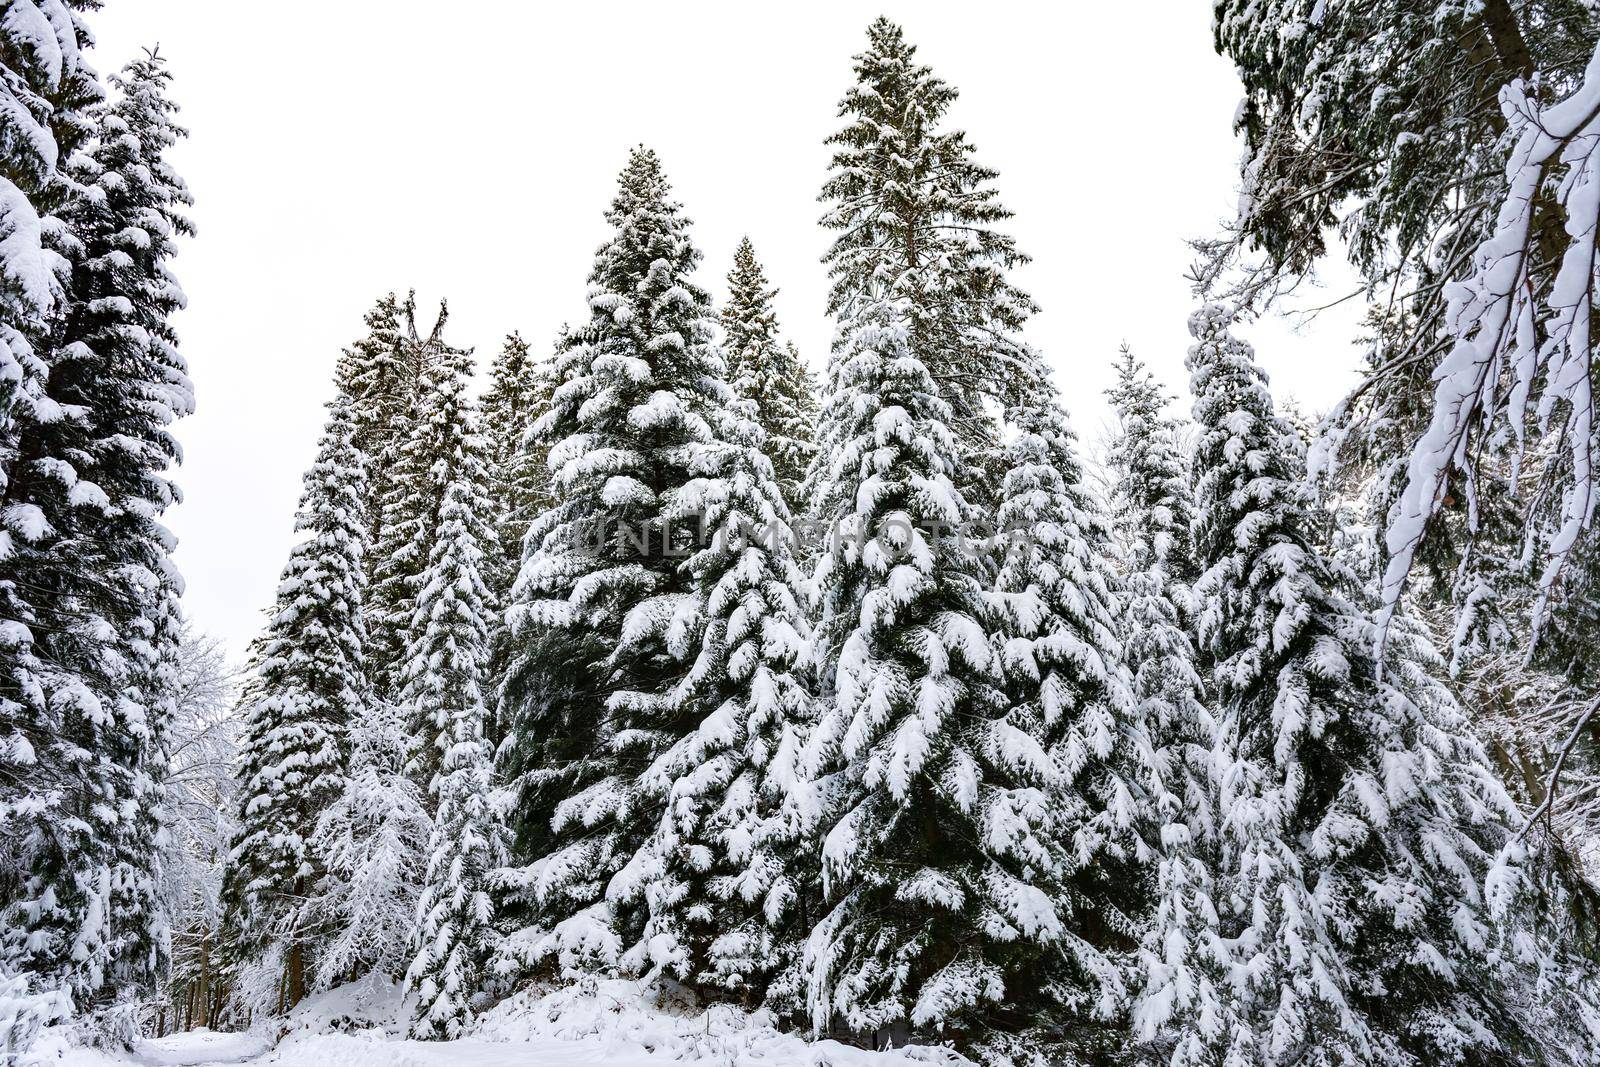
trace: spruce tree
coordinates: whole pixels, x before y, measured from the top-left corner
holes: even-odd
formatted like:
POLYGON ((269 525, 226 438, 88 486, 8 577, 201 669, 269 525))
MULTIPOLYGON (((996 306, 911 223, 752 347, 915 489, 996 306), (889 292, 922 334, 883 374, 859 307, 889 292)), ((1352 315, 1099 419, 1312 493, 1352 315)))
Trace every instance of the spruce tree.
POLYGON ((729 382, 738 397, 754 404, 754 417, 765 438, 765 448, 787 502, 793 507, 799 500, 800 485, 816 453, 816 415, 818 408, 815 383, 791 342, 780 342, 776 315, 771 303, 778 291, 770 287, 748 237, 743 238, 735 253, 733 268, 727 277, 730 297, 721 314, 729 382))
MULTIPOLYGON (((418 338, 408 322, 401 349, 404 358, 414 364, 417 376, 400 426, 389 447, 387 469, 371 569, 372 588, 368 614, 370 671, 380 695, 397 700, 402 689, 408 625, 432 548, 438 515, 449 483, 464 476, 481 485, 482 442, 475 437, 474 405, 468 394, 473 372, 472 351, 453 347, 442 339, 448 309, 444 304, 427 339, 418 338)), ((433 753, 423 752, 426 764, 414 772, 419 785, 432 781, 433 753)), ((414 736, 421 736, 419 722, 409 724, 414 736)))
POLYGON ((462 468, 447 486, 432 532, 432 547, 408 630, 407 655, 402 672, 402 699, 434 752, 435 771, 429 786, 435 820, 428 844, 427 866, 412 942, 414 954, 405 979, 418 998, 410 1032, 417 1038, 446 1039, 458 1037, 472 1018, 472 998, 478 994, 495 941, 487 876, 505 861, 504 834, 500 817, 491 804, 491 761, 483 736, 485 709, 482 684, 488 653, 487 591, 481 575, 486 546, 493 546, 493 534, 486 522, 480 469, 462 468))
MULTIPOLYGON (((819 610, 815 662, 824 690, 819 722, 807 749, 807 769, 824 798, 822 866, 831 911, 816 927, 807 946, 808 1004, 816 1028, 839 1025, 858 1033, 953 1033, 970 1042, 1000 1019, 1007 998, 1036 1006, 1041 976, 1060 974, 1044 962, 1083 944, 1068 924, 1072 904, 1055 897, 1062 873, 1052 835, 1067 806, 1055 803, 1060 774, 1044 738, 1006 693, 987 590, 993 570, 956 532, 995 491, 983 468, 997 466, 999 434, 991 401, 1019 408, 1048 386, 1037 357, 1014 336, 1034 306, 1004 275, 1024 258, 993 226, 1009 217, 963 134, 937 129, 956 93, 916 59, 898 26, 879 18, 854 66, 858 81, 839 105, 847 126, 828 141, 838 147, 821 198, 833 204, 823 223, 842 233, 826 257, 834 281, 829 308, 839 319, 817 461, 807 488, 828 533, 813 579, 819 610)), ((1075 962, 1115 987, 1093 951, 1083 951, 1075 962)))
POLYGON ((831 801, 824 815, 822 861, 829 911, 815 926, 805 952, 808 1004, 814 1027, 904 1038, 910 1031, 972 1036, 1007 998, 1025 994, 1016 981, 1067 933, 1048 881, 1037 874, 1055 853, 1046 833, 1042 785, 1054 776, 1050 758, 1039 741, 1013 726, 992 644, 979 561, 952 533, 973 511, 956 487, 958 445, 949 424, 953 412, 912 347, 913 330, 903 301, 858 308, 848 347, 834 355, 823 419, 826 471, 819 513, 831 524, 813 578, 820 607, 816 666, 827 687, 806 758, 808 775, 831 801))
POLYGON ((655 838, 619 880, 619 893, 643 892, 650 911, 631 970, 657 964, 681 981, 710 994, 793 1012, 801 1006, 799 963, 808 910, 817 891, 809 845, 815 814, 798 805, 798 760, 813 709, 802 679, 804 646, 794 535, 773 466, 762 451, 763 432, 752 420, 754 403, 738 403, 725 419, 715 476, 685 490, 677 506, 700 519, 703 544, 685 564, 693 580, 701 647, 674 694, 699 722, 657 761, 650 774, 650 804, 665 809, 655 838))
MULTIPOLYGON (((534 361, 527 342, 515 333, 508 335, 490 368, 489 382, 481 401, 483 435, 490 466, 492 495, 496 500, 497 533, 502 553, 494 562, 497 573, 508 571, 512 581, 520 564, 522 543, 530 521, 548 503, 549 481, 545 450, 531 433, 535 420, 550 408, 554 383, 549 362, 534 361)), ((509 581, 500 579, 509 589, 509 581)))
POLYGON ((62 206, 53 241, 65 265, 54 324, 42 350, 49 372, 40 405, 13 408, 17 464, 6 490, 6 515, 28 526, 27 536, 13 541, 5 573, 29 604, 24 660, 32 660, 30 729, 36 738, 34 770, 51 782, 55 803, 29 809, 36 826, 16 831, 28 869, 17 895, 29 969, 70 990, 79 1013, 95 1012, 100 1033, 125 1042, 133 1036, 132 1000, 153 991, 167 962, 167 916, 158 895, 157 822, 162 734, 170 715, 181 584, 169 556, 174 540, 158 520, 179 495, 166 474, 180 454, 169 424, 193 410, 192 392, 169 319, 185 300, 168 268, 178 237, 193 232, 184 212, 191 198, 165 157, 180 136, 161 59, 152 52, 111 78, 118 97, 89 114, 92 139, 72 159, 67 175, 78 194, 62 206))
MULTIPOLYGON (((1187 626, 1193 615, 1189 591, 1196 573, 1190 539, 1193 510, 1187 472, 1174 440, 1174 422, 1161 413, 1168 399, 1143 364, 1124 345, 1115 363, 1117 382, 1107 393, 1118 421, 1108 450, 1113 485, 1113 523, 1122 554, 1124 607, 1121 632, 1141 721, 1149 734, 1154 766, 1142 825, 1156 856, 1157 876, 1151 918, 1144 937, 1134 1030, 1144 1040, 1172 1041, 1165 1022, 1180 1009, 1208 1018, 1216 1012, 1218 993, 1205 962, 1223 952, 1212 895, 1217 787, 1212 748, 1215 729, 1187 626)), ((1203 1044, 1190 1036, 1180 1047, 1158 1046, 1173 1066, 1206 1062, 1203 1044)))
POLYGON ((1191 1062, 1209 1056, 1262 1064, 1432 1062, 1499 1055, 1536 1056, 1541 1043, 1526 1013, 1526 991, 1505 975, 1500 933, 1484 898, 1484 881, 1503 882, 1507 872, 1492 860, 1508 843, 1509 804, 1447 691, 1429 676, 1414 653, 1375 663, 1376 627, 1351 597, 1352 579, 1316 547, 1319 530, 1300 469, 1300 450, 1291 425, 1277 417, 1252 351, 1229 332, 1230 313, 1213 306, 1194 314, 1189 359, 1200 443, 1196 457, 1195 524, 1199 650, 1213 690, 1221 784, 1214 901, 1227 961, 1208 977, 1221 1003, 1194 998, 1175 1000, 1170 1021, 1191 1062))
POLYGON ((285 1010, 304 996, 316 946, 301 905, 319 879, 319 858, 309 842, 323 813, 338 800, 345 786, 349 728, 374 705, 367 674, 363 617, 366 483, 363 457, 355 444, 351 401, 343 395, 332 404, 315 463, 307 473, 296 525, 304 539, 291 551, 267 629, 256 643, 244 696, 245 726, 235 840, 231 846, 224 886, 227 941, 233 946, 236 973, 249 966, 281 972, 276 1009, 285 1010))
POLYGON ((994 228, 1012 216, 997 200, 996 172, 976 162, 965 133, 939 128, 958 93, 920 62, 900 27, 881 17, 869 26, 867 50, 855 57, 856 82, 841 100, 838 111, 847 124, 827 140, 837 148, 820 198, 830 205, 821 222, 840 234, 825 258, 833 281, 828 311, 844 321, 859 318, 865 302, 907 300, 908 345, 932 376, 938 392, 951 407, 950 426, 975 462, 998 441, 990 399, 1005 407, 1037 394, 1042 386, 1037 360, 1016 335, 1036 307, 1032 299, 1007 279, 1007 271, 1028 261, 1011 238, 994 228))
POLYGON ((1135 946, 1128 927, 1143 911, 1140 820, 1152 773, 1148 740, 1132 695, 1117 629, 1120 611, 1106 523, 1084 485, 1081 462, 1064 411, 1048 396, 1007 412, 1012 436, 1000 453, 1002 474, 997 519, 1000 557, 993 595, 1007 709, 1005 726, 1018 754, 1012 758, 1041 799, 1035 825, 1048 853, 1011 858, 1049 893, 1061 928, 1050 951, 1038 951, 1011 985, 1011 1004, 1030 1007, 1041 1030, 1055 1029, 1074 1054, 1093 1059, 1121 1038, 1109 1036, 1126 1000, 1126 972, 1135 946), (1050 762, 1039 767, 1021 762, 1035 743, 1050 762))
POLYGON ((522 559, 526 534, 532 520, 550 504, 547 446, 532 433, 534 422, 550 408, 555 383, 550 362, 536 362, 531 358, 528 343, 515 333, 508 336, 490 368, 490 380, 481 402, 483 432, 497 550, 486 557, 483 575, 490 593, 490 651, 486 687, 490 695, 485 733, 493 752, 503 735, 494 712, 498 702, 494 697, 513 656, 513 643, 504 619, 522 559))
POLYGON ((553 405, 536 423, 535 434, 550 448, 553 506, 533 522, 510 616, 516 652, 503 693, 508 734, 501 751, 517 795, 516 851, 520 866, 503 877, 510 923, 521 930, 509 947, 527 961, 555 958, 562 970, 615 966, 625 945, 635 943, 645 914, 640 903, 606 900, 606 884, 650 839, 658 814, 637 801, 654 759, 698 726, 691 709, 673 698, 676 684, 699 650, 692 577, 682 566, 696 523, 674 505, 678 493, 714 459, 715 425, 729 400, 707 295, 689 276, 700 258, 654 153, 641 147, 632 153, 606 217, 615 232, 598 251, 590 279, 588 322, 567 332, 556 360, 553 405))

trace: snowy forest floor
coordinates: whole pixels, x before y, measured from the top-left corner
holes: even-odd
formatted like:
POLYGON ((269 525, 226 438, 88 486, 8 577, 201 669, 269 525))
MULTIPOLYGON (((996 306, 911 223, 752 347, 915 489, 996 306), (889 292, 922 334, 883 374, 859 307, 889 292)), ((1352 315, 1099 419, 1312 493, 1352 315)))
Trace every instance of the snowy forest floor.
POLYGON ((209 1067, 238 1063, 275 1067, 560 1067, 601 1064, 617 1067, 655 1067, 669 1063, 753 1067, 975 1067, 952 1050, 924 1045, 878 1053, 830 1041, 811 1042, 776 1029, 765 1015, 721 1007, 706 1011, 677 1011, 642 993, 637 982, 613 981, 552 992, 526 992, 508 999, 484 1015, 471 1038, 445 1042, 420 1042, 400 1038, 401 1004, 397 988, 365 980, 310 999, 290 1018, 286 1034, 274 1044, 266 1032, 228 1033, 199 1030, 143 1042, 133 1054, 120 1056, 73 1046, 66 1034, 46 1032, 27 1062, 60 1067, 209 1067))

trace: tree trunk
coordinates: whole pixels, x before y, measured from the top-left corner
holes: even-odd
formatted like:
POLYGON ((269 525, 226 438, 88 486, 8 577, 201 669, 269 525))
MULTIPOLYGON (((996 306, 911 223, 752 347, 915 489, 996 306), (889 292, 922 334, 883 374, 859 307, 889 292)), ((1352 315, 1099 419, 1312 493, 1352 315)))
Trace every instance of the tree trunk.
POLYGON ((286 962, 286 1000, 285 1013, 298 1004, 305 994, 305 964, 303 947, 298 943, 290 948, 286 962))
MULTIPOLYGON (((211 942, 209 931, 202 938, 200 949, 200 970, 198 980, 198 1007, 199 1011, 198 1026, 204 1028, 210 1026, 210 964, 211 942)), ((192 1019, 190 1029, 194 1028, 192 1019)))

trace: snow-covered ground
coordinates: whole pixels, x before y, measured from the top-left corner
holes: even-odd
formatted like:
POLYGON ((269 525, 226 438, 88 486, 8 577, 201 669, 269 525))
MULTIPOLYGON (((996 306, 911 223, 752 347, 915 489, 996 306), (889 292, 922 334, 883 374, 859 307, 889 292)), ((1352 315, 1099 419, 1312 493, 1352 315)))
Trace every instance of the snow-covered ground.
POLYGON ((829 1041, 808 1042, 777 1030, 766 1016, 723 1007, 706 1012, 676 1011, 641 992, 637 982, 613 981, 547 993, 523 993, 488 1011, 471 1038, 448 1042, 417 1042, 398 1037, 399 992, 394 986, 362 981, 310 999, 292 1016, 287 1034, 273 1046, 266 1034, 197 1031, 144 1042, 131 1058, 72 1046, 62 1034, 45 1033, 31 1058, 41 1067, 194 1067, 241 1063, 275 1067, 560 1067, 601 1064, 613 1067, 657 1067, 667 1063, 746 1067, 975 1067, 950 1049, 923 1046, 877 1053, 829 1041))

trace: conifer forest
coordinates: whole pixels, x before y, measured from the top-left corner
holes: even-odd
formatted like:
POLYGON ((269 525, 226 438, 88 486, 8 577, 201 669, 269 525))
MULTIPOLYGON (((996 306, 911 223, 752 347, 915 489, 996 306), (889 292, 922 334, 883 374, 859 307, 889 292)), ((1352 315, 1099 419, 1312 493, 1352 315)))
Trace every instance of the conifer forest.
MULTIPOLYGON (((1093 294, 1023 288, 1030 255, 1080 255, 1032 238, 954 85, 918 47, 916 11, 828 27, 844 80, 805 105, 830 122, 810 201, 771 196, 764 211, 815 223, 823 350, 808 350, 755 216, 719 220, 749 234, 732 249, 702 245, 694 221, 728 205, 679 202, 672 145, 601 129, 616 176, 580 202, 507 207, 603 220, 603 241, 559 289, 526 293, 567 317, 556 337, 527 331, 522 307, 494 306, 504 339, 471 338, 407 277, 363 277, 343 347, 316 353, 319 431, 260 443, 305 466, 288 555, 255 562, 278 581, 247 649, 209 636, 185 592, 222 578, 187 566, 168 512, 206 505, 185 487, 185 425, 228 360, 187 349, 184 250, 204 238, 208 189, 187 185, 174 160, 212 134, 185 121, 182 52, 94 48, 102 0, 0 0, 0 1067, 277 1063, 289 1067, 704 1063, 732 1067, 1593 1067, 1600 1059, 1600 15, 1592 0, 1211 0, 1195 61, 1225 62, 1242 102, 1213 127, 1240 155, 1210 231, 1157 235, 1187 247, 1187 277, 1104 282, 1183 287, 1188 342, 1154 362, 1138 345, 1046 353, 1032 340, 1035 315, 1096 316, 1093 294), (1252 345, 1275 315, 1328 275, 1352 278, 1351 388, 1290 403, 1252 345), (1074 423, 1089 363, 1109 381, 1104 429, 1074 423)), ((1072 136, 1067 101, 1012 101, 1053 136, 1072 136)), ((279 345, 295 346, 294 307, 261 307, 279 345)), ((318 181, 307 161, 276 160, 283 183, 318 181)), ((515 137, 519 102, 485 98, 515 137)))

